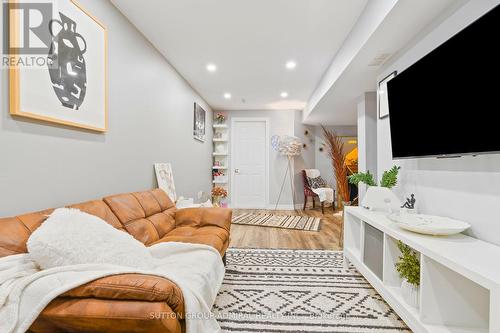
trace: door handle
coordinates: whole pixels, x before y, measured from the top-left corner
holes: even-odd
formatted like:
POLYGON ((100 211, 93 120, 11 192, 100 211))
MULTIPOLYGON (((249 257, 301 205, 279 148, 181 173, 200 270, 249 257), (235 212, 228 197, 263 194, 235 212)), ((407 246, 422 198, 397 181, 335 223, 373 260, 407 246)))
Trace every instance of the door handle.
POLYGON ((240 170, 236 168, 234 171, 235 174, 239 174, 240 170))

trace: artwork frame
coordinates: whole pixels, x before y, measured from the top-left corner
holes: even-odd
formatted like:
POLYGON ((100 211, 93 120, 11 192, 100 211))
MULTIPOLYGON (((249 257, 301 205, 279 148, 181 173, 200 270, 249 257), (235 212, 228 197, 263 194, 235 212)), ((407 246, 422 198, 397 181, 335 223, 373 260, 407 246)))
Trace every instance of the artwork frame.
POLYGON ((387 83, 397 75, 397 71, 393 71, 388 75, 381 80, 378 84, 378 89, 377 93, 378 101, 378 117, 379 119, 383 119, 389 116, 388 98, 387 89, 387 83))
POLYGON ((157 184, 159 188, 166 192, 169 197, 173 202, 177 202, 177 198, 171 163, 154 163, 154 167, 157 180, 157 184))
MULTIPOLYGON (((65 0, 57 3, 58 9, 66 10, 69 8, 73 14, 78 12, 78 18, 84 18, 80 21, 74 22, 59 11, 63 22, 63 15, 77 26, 80 25, 92 30, 95 35, 99 35, 99 40, 90 42, 79 34, 85 46, 84 50, 79 49, 82 59, 93 57, 83 61, 84 90, 78 89, 78 95, 81 100, 65 105, 62 99, 67 98, 58 94, 55 87, 58 83, 49 68, 50 77, 39 69, 28 69, 21 66, 9 66, 9 112, 14 117, 26 118, 52 124, 66 126, 101 133, 105 133, 108 129, 108 38, 107 27, 88 11, 76 0, 65 0), (45 86, 33 93, 34 82, 43 82, 53 85, 49 89, 45 86), (95 67, 87 66, 95 63, 99 65, 95 67), (37 105, 36 109, 29 106, 37 105), (50 98, 50 103, 44 103, 50 98), (95 86, 87 88, 97 82, 95 86), (31 79, 38 75, 36 80, 31 79)), ((14 39, 17 43, 20 37, 20 23, 18 15, 14 14, 16 11, 9 10, 9 29, 10 39, 14 39)), ((48 29, 55 40, 58 36, 53 35, 52 21, 58 21, 61 26, 61 31, 66 29, 63 23, 56 18, 51 20, 48 29)), ((15 7, 17 0, 9 0, 9 8, 15 7)), ((65 92, 69 97, 72 88, 67 87, 65 92)), ((63 55, 59 48, 56 55, 61 59, 63 55)), ((47 58, 51 58, 52 47, 47 58)), ((17 53, 14 57, 20 57, 17 53)), ((73 70, 78 72, 75 66, 73 70)))
POLYGON ((198 103, 194 103, 194 107, 193 128, 193 135, 194 139, 199 141, 201 142, 205 142, 206 128, 206 112, 198 103))

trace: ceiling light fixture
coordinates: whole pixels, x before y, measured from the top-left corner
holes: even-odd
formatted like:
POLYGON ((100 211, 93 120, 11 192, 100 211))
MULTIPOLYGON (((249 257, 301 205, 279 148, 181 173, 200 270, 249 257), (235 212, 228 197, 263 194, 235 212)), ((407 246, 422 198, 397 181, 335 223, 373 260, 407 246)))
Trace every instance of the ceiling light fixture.
POLYGON ((286 64, 286 68, 289 70, 292 70, 296 68, 297 65, 295 61, 290 60, 290 62, 289 60, 286 64))
POLYGON ((224 95, 223 95, 225 99, 231 99, 232 95, 229 93, 224 93, 224 95))
POLYGON ((281 92, 280 96, 283 98, 287 98, 288 97, 288 93, 286 92, 281 92))
POLYGON ((217 66, 215 64, 211 63, 207 64, 206 67, 207 71, 211 72, 215 72, 217 70, 217 66))

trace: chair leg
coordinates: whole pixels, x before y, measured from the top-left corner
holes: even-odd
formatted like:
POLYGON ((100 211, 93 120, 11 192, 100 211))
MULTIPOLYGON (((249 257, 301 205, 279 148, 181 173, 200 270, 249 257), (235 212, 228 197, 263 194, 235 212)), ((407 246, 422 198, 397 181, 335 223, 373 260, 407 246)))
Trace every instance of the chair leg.
POLYGON ((303 209, 305 212, 306 208, 307 200, 307 195, 304 195, 304 204, 303 209))
POLYGON ((324 214, 324 202, 325 201, 321 202, 321 206, 322 214, 324 214))
POLYGON ((312 197, 313 207, 314 209, 315 207, 315 197, 312 197))

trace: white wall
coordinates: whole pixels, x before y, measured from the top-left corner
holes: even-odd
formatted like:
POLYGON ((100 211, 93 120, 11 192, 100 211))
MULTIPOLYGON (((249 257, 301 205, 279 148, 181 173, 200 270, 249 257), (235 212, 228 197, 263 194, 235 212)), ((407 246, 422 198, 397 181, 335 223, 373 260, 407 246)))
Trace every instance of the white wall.
MULTIPOLYGON (((295 111, 287 110, 267 110, 263 111, 257 110, 238 110, 234 111, 223 111, 227 116, 227 123, 230 127, 232 117, 253 118, 269 118, 269 131, 270 137, 274 135, 294 135, 294 129, 295 111)), ((279 155, 274 149, 269 149, 269 173, 269 203, 273 208, 277 201, 282 182, 287 166, 287 157, 279 155)), ((283 192, 279 204, 289 209, 293 202, 290 181, 287 175, 283 192)), ((229 162, 229 172, 232 172, 231 156, 229 162)), ((229 193, 229 201, 231 197, 231 193, 229 193)), ((231 145, 232 143, 231 138, 229 138, 231 145)), ((268 142, 269 146, 272 144, 268 142)))
MULTIPOLYGON (((358 98, 357 110, 358 108, 358 168, 359 172, 366 172, 368 171, 376 177, 377 173, 377 101, 376 92, 367 92, 358 98)), ((362 202, 367 186, 361 182, 358 186, 359 192, 359 202, 362 202)))
MULTIPOLYGON (((476 157, 465 157, 458 159, 426 159, 404 160, 399 163, 402 167, 400 182, 397 191, 401 197, 415 193, 419 212, 446 216, 463 220, 473 224, 468 233, 478 238, 500 245, 500 216, 498 209, 500 202, 500 155, 484 155, 476 157)), ((379 76, 379 80, 394 70, 402 71, 499 3, 499 0, 470 0, 448 17, 437 23, 432 31, 415 42, 383 68, 379 76)), ((378 175, 395 164, 391 153, 389 123, 387 118, 378 121, 377 127, 378 167, 378 175)), ((467 133, 457 133, 457 135, 467 135, 467 133)), ((481 116, 477 113, 472 113, 473 116, 481 116)), ((487 42, 496 42, 493 38, 487 42)), ((463 64, 467 66, 476 64, 463 64)))
POLYGON ((156 186, 152 163, 166 161, 172 162, 177 191, 180 195, 196 197, 198 190, 210 191, 211 185, 211 159, 212 145, 211 110, 203 100, 169 64, 117 10, 107 1, 80 0, 83 6, 107 26, 109 43, 109 131, 105 134, 97 134, 13 118, 8 113, 8 76, 6 70, 2 70, 0 84, 0 217, 69 204, 96 198, 115 193, 143 190, 156 186), (207 110, 207 141, 203 144, 192 138, 193 102, 199 102, 207 110))
POLYGON ((294 131, 295 135, 307 146, 302 149, 302 154, 294 159, 294 177, 296 196, 296 207, 299 208, 303 207, 304 201, 303 188, 304 190, 303 181, 302 170, 307 169, 315 168, 315 156, 316 152, 315 146, 316 142, 315 131, 315 127, 303 124, 302 121, 302 112, 298 111, 295 114, 294 126, 295 125, 294 131), (305 135, 306 130, 309 134, 305 135))

